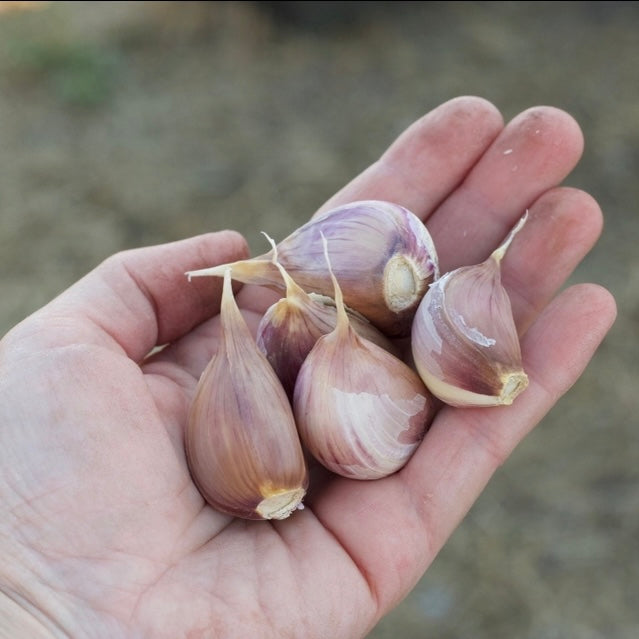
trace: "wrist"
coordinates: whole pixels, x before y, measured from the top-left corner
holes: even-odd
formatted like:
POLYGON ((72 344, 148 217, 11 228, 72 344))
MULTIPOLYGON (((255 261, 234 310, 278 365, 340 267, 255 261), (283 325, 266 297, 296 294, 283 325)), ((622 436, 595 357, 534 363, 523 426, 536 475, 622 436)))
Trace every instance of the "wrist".
POLYGON ((18 637, 26 639, 48 639, 61 636, 61 633, 50 628, 51 622, 47 619, 29 603, 15 593, 10 594, 0 588, 0 639, 14 639, 18 637))

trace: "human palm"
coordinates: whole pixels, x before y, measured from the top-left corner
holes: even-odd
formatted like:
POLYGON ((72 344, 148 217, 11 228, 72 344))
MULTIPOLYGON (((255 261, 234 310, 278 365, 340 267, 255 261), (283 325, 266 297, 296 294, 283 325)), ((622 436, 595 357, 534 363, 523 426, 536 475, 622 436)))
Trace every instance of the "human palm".
MULTIPOLYGON (((607 292, 592 284, 572 287, 553 297, 600 233, 601 215, 597 204, 584 192, 557 186, 573 168, 582 151, 582 137, 572 118, 553 108, 535 108, 524 112, 504 127, 497 109, 479 98, 460 98, 441 105, 405 131, 383 156, 322 208, 358 199, 383 199, 402 204, 426 220, 438 250, 442 271, 485 259, 527 207, 531 217, 502 263, 503 280, 511 298, 530 386, 510 407, 470 409, 442 408, 419 449, 403 470, 386 479, 363 483, 318 472, 302 510, 283 521, 258 522, 235 519, 207 507, 190 478, 184 455, 183 430, 198 376, 215 350, 221 283, 216 277, 187 282, 183 272, 242 258, 247 253, 243 239, 233 232, 212 233, 176 243, 117 254, 8 334, 0 344, 0 552, 0 612, 6 611, 8 627, 29 628, 27 636, 120 637, 340 637, 361 637, 412 588, 482 490, 495 469, 580 374, 614 319, 614 303, 607 292), (153 347, 166 344, 166 348, 147 358, 153 347)), ((236 297, 253 329, 274 295, 246 285, 236 297)))

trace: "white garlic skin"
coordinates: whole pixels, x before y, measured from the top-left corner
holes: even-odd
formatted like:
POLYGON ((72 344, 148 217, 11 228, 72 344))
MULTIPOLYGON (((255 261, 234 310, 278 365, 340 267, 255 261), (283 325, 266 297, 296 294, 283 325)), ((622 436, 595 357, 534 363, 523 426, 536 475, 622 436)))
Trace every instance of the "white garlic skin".
POLYGON ((484 263, 459 268, 444 275, 431 284, 419 306, 412 325, 411 344, 414 363, 422 379, 433 394, 447 404, 460 407, 508 405, 527 387, 528 379, 523 369, 520 345, 509 297, 501 282, 500 262, 515 234, 526 220, 525 216, 500 247, 484 263))

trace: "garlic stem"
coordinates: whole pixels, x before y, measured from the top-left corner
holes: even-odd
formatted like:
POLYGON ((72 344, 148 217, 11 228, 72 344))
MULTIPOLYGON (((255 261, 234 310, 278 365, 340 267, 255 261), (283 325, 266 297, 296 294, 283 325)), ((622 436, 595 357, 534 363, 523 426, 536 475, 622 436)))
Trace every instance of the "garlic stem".
POLYGON ((347 331, 350 325, 343 299, 343 294, 336 277, 333 272, 328 251, 328 242, 322 230, 320 233, 322 239, 324 254, 329 274, 334 290, 334 297, 337 313, 337 319, 336 330, 343 332, 345 330, 347 331))
POLYGON ((266 232, 262 231, 262 233, 271 245, 273 254, 271 261, 278 269, 286 286, 286 293, 285 297, 288 299, 293 299, 298 296, 304 299, 309 299, 308 293, 298 285, 279 262, 277 245, 273 239, 266 232))
POLYGON ((527 209, 524 214, 510 231, 500 246, 489 256, 498 263, 500 263, 515 236, 521 229, 527 221, 529 213, 527 209))

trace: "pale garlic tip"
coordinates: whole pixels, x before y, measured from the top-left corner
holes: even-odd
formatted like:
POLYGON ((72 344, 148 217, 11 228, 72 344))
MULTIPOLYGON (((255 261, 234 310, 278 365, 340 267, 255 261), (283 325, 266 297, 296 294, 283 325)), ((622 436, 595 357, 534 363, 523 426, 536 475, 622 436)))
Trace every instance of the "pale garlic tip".
POLYGON ((512 373, 511 373, 503 380, 504 384, 500 396, 500 403, 504 405, 510 405, 519 394, 527 388, 529 380, 524 370, 512 373))
POLYGON ((491 254, 492 258, 499 262, 501 261, 513 240, 528 220, 529 212, 527 208, 526 211, 516 224, 510 231, 507 236, 497 249, 491 254))
POLYGON ((264 519, 284 519, 291 515, 295 510, 300 510, 304 508, 302 502, 306 491, 302 488, 295 489, 276 491, 269 494, 257 505, 256 512, 264 519))

